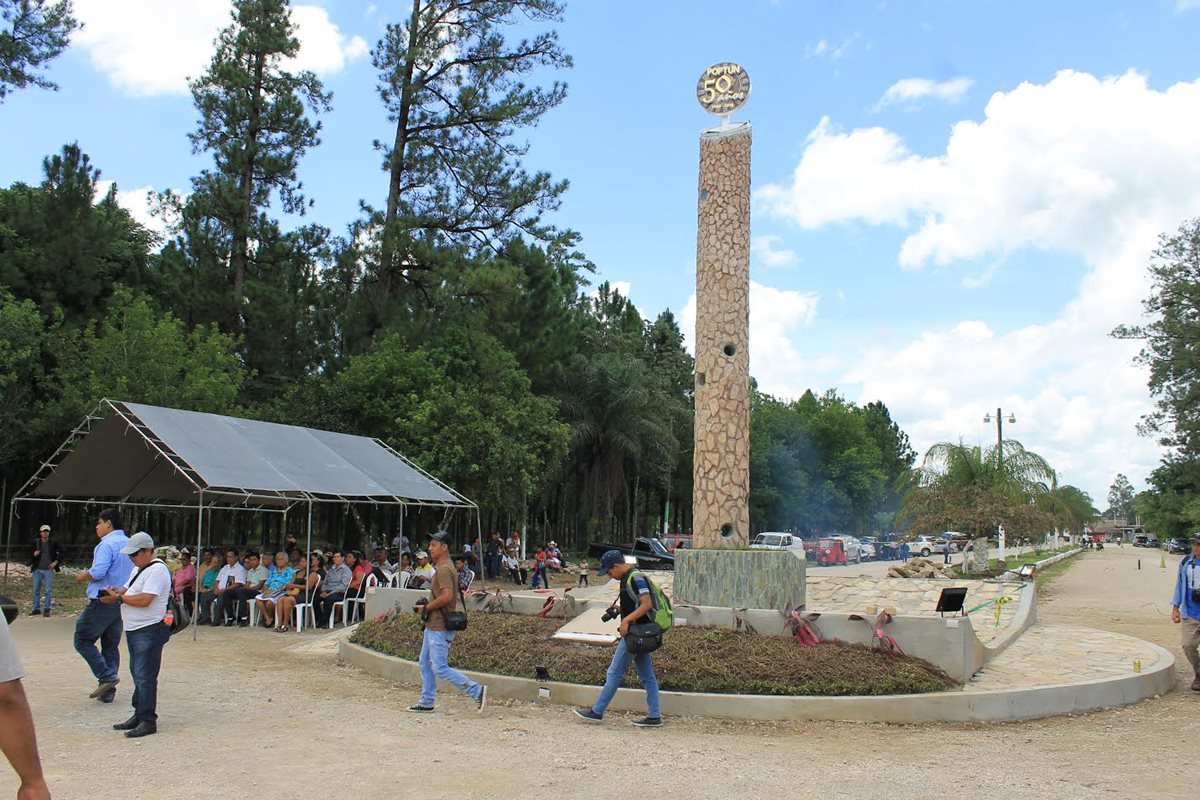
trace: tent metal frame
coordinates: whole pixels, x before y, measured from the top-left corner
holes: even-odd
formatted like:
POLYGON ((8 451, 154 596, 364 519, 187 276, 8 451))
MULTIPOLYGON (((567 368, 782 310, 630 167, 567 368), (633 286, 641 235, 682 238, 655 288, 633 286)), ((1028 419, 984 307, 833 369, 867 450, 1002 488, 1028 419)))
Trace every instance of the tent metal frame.
MULTIPOLYGON (((473 509, 476 517, 477 542, 482 540, 481 514, 477 505, 405 457, 385 442, 375 437, 371 439, 394 457, 454 497, 458 502, 422 500, 387 495, 347 495, 300 490, 286 491, 208 485, 197 471, 163 441, 122 402, 103 398, 9 500, 4 587, 7 592, 13 526, 18 502, 40 502, 185 509, 197 511, 197 558, 203 550, 204 512, 216 509, 286 514, 301 504, 307 506, 306 560, 311 552, 313 503, 388 505, 401 507, 401 527, 408 506, 450 509, 473 509), (194 489, 197 499, 195 504, 169 503, 131 499, 132 495, 109 497, 34 496, 26 492, 50 476, 97 423, 107 418, 111 410, 127 424, 126 434, 132 431, 194 489), (206 503, 205 494, 214 499, 206 503)), ((196 583, 193 609, 199 609, 200 585, 196 583)), ((198 625, 193 625, 193 641, 197 638, 198 625)), ((312 598, 306 593, 306 602, 312 598)))

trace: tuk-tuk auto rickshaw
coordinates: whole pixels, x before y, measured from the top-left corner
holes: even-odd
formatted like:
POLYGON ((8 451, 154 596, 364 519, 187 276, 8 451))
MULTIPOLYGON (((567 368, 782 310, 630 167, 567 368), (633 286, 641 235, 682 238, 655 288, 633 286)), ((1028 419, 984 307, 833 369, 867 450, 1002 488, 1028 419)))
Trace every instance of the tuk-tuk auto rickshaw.
POLYGON ((838 539, 822 539, 818 541, 817 554, 818 565, 838 565, 847 563, 847 556, 845 551, 844 542, 838 539))

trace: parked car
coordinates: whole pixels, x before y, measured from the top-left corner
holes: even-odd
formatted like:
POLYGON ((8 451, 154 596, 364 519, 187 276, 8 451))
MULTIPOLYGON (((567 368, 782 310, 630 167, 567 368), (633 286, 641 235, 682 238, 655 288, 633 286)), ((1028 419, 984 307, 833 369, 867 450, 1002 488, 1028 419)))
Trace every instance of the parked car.
POLYGON ((942 544, 940 541, 929 535, 919 535, 910 544, 910 554, 928 558, 933 554, 941 552, 942 544))
POLYGON ((1148 537, 1145 546, 1151 548, 1160 548, 1160 543, 1159 539, 1155 536, 1152 535, 1148 537))
POLYGON ((693 549, 693 537, 689 534, 671 534, 658 539, 670 554, 674 555, 677 549, 693 549))
POLYGON ((1187 540, 1180 538, 1172 538, 1166 542, 1165 547, 1166 551, 1170 554, 1186 554, 1191 550, 1187 540))
POLYGON ((1136 547, 1144 547, 1148 546, 1148 541, 1149 537, 1145 535, 1137 535, 1134 537, 1133 546, 1136 547))
POLYGON ((645 570, 674 570, 674 558, 658 539, 647 537, 639 537, 633 542, 632 546, 607 543, 590 543, 587 555, 598 559, 609 550, 616 550, 627 556, 635 557, 638 568, 645 570))
POLYGON ((873 560, 878 558, 877 551, 875 544, 863 538, 858 538, 861 560, 873 560))
POLYGON ((801 538, 790 533, 780 532, 765 532, 756 535, 750 546, 751 549, 783 549, 804 550, 804 544, 801 538))

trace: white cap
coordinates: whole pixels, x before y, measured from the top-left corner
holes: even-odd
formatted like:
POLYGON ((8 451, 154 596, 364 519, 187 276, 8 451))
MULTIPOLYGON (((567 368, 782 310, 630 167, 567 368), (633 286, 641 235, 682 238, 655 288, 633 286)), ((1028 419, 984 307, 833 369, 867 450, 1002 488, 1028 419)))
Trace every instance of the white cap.
POLYGON ((154 549, 154 543, 150 535, 144 532, 138 532, 129 538, 127 545, 121 550, 122 554, 128 555, 132 555, 144 549, 154 549))

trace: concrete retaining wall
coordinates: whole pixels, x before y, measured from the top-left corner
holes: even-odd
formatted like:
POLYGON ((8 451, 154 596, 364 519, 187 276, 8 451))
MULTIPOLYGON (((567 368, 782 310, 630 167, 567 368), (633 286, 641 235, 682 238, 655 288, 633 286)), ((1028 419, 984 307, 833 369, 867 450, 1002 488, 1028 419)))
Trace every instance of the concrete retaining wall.
MULTIPOLYGON (((1174 678, 1174 657, 1155 645, 1160 657, 1154 668, 1139 674, 1073 684, 977 692, 960 691, 912 695, 828 697, 792 697, 662 692, 662 708, 664 715, 765 720, 839 720, 896 723, 1009 721, 1081 713, 1133 703, 1170 691, 1174 678)), ((490 698, 500 697, 536 703, 586 706, 594 702, 600 687, 467 672, 474 680, 488 684, 490 698)), ((343 641, 338 653, 346 662, 399 683, 420 684, 420 669, 416 663, 386 655, 343 641)), ((618 711, 645 711, 644 691, 622 688, 617 693, 610 709, 618 711)), ((454 691, 453 687, 439 683, 440 691, 454 691)))

